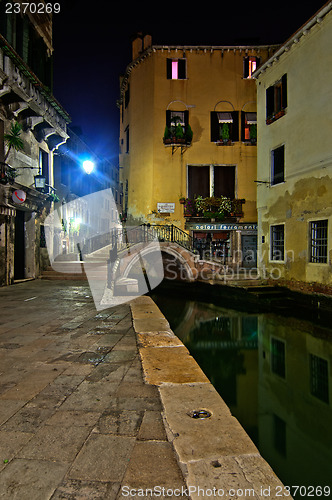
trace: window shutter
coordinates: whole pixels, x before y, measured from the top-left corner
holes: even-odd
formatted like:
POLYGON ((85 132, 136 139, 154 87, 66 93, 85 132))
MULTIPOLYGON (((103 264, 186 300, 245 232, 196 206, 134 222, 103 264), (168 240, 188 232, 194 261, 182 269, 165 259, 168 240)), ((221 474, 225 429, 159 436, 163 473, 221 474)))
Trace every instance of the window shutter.
POLYGON ((171 117, 171 112, 170 110, 166 110, 166 124, 169 128, 170 127, 171 117))
POLYGON ((178 62, 178 78, 181 79, 185 79, 186 77, 186 59, 179 59, 178 62))
POLYGON ((217 112, 211 112, 210 114, 210 118, 211 138, 211 142, 217 142, 219 139, 219 125, 217 112))
POLYGON ((188 165, 188 197, 192 199, 196 196, 201 195, 202 197, 206 197, 210 196, 210 175, 209 171, 210 167, 208 166, 196 166, 188 165))
POLYGON ((272 177, 272 185, 280 183, 284 181, 284 146, 282 146, 272 151, 272 164, 273 168, 272 177))
POLYGON ((235 111, 231 113, 233 119, 231 139, 233 141, 239 141, 239 113, 236 111, 235 111))
POLYGON ((284 74, 282 78, 282 107, 284 110, 287 106, 287 74, 284 74))
POLYGON ((273 114, 274 110, 274 86, 272 86, 266 89, 266 118, 270 117, 273 114))
POLYGON ((241 141, 244 142, 245 140, 245 123, 246 115, 244 111, 241 111, 241 141))
POLYGON ((189 121, 189 112, 190 111, 186 110, 184 112, 184 118, 185 128, 187 128, 189 121))
POLYGON ((243 76, 244 78, 248 78, 249 74, 249 57, 244 57, 243 60, 243 76))
POLYGON ((172 59, 168 58, 167 59, 167 79, 171 79, 172 77, 172 59))

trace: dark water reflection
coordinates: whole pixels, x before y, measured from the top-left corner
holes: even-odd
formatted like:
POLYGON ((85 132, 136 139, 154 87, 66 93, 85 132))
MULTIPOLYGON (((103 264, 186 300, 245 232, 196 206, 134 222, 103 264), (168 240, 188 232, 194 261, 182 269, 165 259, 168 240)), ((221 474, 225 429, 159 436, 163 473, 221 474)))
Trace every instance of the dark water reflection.
POLYGON ((332 332, 307 321, 267 313, 253 314, 220 307, 211 303, 186 300, 175 296, 152 294, 153 298, 168 320, 175 334, 182 340, 221 396, 255 443, 263 456, 286 485, 331 485, 332 471, 332 382, 331 377, 332 355, 332 332))

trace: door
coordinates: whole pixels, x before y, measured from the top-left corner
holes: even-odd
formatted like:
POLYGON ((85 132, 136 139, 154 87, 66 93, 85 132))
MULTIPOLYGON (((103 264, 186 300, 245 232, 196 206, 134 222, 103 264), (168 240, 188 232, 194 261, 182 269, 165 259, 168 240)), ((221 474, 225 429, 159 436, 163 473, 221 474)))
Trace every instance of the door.
POLYGON ((242 235, 242 265, 245 267, 257 267, 257 235, 242 235))
POLYGON ((14 279, 16 280, 25 278, 25 212, 21 210, 16 210, 15 225, 14 255, 14 279))

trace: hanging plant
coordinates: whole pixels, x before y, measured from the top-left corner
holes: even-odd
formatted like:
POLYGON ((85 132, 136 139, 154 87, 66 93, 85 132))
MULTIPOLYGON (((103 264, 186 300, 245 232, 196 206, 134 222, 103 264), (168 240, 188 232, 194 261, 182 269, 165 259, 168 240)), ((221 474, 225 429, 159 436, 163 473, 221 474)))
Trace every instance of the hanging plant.
POLYGON ((20 136, 22 131, 22 129, 21 125, 17 122, 16 122, 11 125, 10 133, 4 134, 4 140, 8 147, 7 153, 6 154, 4 159, 5 163, 11 150, 12 149, 19 151, 24 149, 24 145, 23 141, 20 136))

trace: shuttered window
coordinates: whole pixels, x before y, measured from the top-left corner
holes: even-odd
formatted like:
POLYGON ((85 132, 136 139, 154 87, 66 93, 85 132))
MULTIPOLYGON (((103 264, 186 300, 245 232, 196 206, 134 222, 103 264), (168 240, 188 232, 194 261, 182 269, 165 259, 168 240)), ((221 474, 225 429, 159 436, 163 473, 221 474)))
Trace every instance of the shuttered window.
POLYGON ((175 59, 167 58, 167 79, 186 79, 186 59, 175 59))
POLYGON ((280 80, 271 86, 266 89, 266 120, 269 122, 275 120, 281 116, 275 116, 286 109, 288 104, 287 101, 287 74, 284 74, 280 80))
POLYGON ((285 149, 283 145, 271 151, 271 185, 276 185, 276 184, 284 182, 285 160, 285 149))

